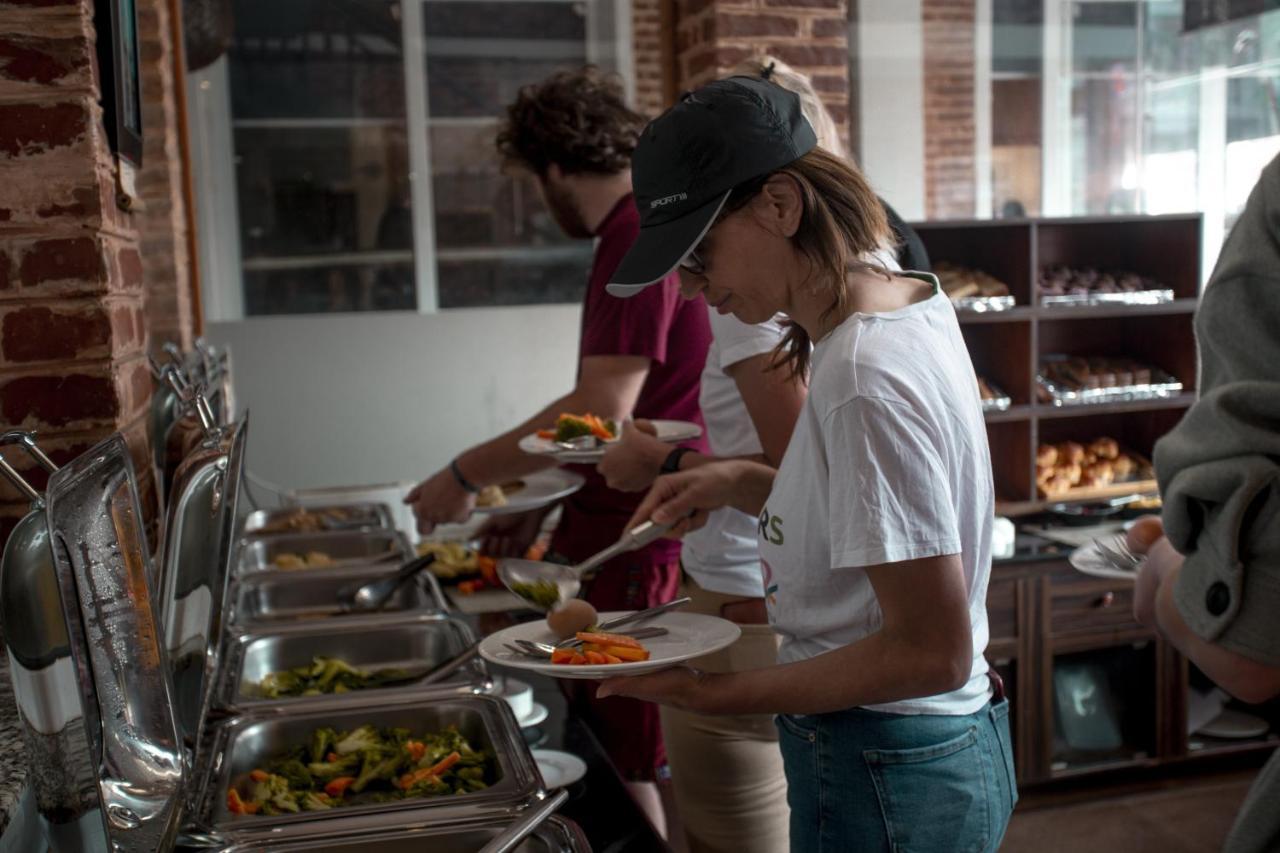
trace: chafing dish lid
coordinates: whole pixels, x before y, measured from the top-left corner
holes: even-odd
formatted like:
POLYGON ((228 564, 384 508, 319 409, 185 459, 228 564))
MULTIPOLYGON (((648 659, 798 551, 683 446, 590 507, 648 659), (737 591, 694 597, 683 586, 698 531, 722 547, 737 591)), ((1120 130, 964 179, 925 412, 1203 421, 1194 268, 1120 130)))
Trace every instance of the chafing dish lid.
POLYGON ((47 495, 50 538, 90 750, 90 765, 97 770, 96 786, 111 850, 162 850, 171 846, 179 827, 186 770, 171 701, 167 663, 149 585, 149 556, 136 479, 125 440, 118 434, 102 442, 52 476, 47 495))
POLYGON ((244 510, 240 498, 248 424, 247 415, 229 429, 192 451, 178 468, 168 509, 163 557, 158 586, 160 624, 173 680, 176 718, 183 738, 197 752, 216 686, 230 577, 236 544, 242 531, 244 510))

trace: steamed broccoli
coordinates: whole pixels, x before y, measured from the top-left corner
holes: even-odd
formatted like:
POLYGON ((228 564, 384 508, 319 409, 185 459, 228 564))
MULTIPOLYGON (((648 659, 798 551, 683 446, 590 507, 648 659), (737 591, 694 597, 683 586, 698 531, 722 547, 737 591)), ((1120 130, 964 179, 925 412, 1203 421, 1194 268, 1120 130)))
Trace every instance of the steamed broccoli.
POLYGON ((309 789, 314 786, 312 775, 305 764, 297 758, 290 758, 269 764, 269 770, 274 774, 283 777, 291 788, 309 789))
POLYGON ((337 739, 337 734, 334 729, 327 727, 316 729, 312 735, 310 756, 313 762, 324 762, 333 745, 337 739))
POLYGON ((317 792, 307 791, 302 796, 299 802, 301 809, 305 811, 315 811, 331 809, 333 806, 326 795, 315 793, 317 792))
POLYGON ((322 785, 338 777, 346 775, 354 775, 361 766, 362 759, 358 752, 339 757, 336 761, 313 762, 307 765, 307 769, 311 775, 315 783, 322 785))
POLYGON ((367 724, 350 732, 335 744, 334 751, 340 755, 346 755, 364 750, 378 748, 381 744, 381 739, 376 728, 367 724))
POLYGON ((351 793, 359 793, 371 782, 380 779, 393 780, 397 778, 399 770, 407 757, 402 751, 387 752, 378 750, 368 750, 363 753, 363 764, 359 775, 354 783, 350 787, 351 793))

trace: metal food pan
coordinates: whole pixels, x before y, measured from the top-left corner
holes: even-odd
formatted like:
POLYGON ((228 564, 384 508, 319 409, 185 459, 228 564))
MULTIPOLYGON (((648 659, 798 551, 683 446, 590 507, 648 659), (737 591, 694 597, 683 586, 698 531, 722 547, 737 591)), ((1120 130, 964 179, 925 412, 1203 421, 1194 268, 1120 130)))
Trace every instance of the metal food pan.
MULTIPOLYGON (((368 850, 384 853, 475 853, 502 831, 510 821, 496 821, 449 826, 428 825, 381 831, 282 842, 278 844, 238 845, 225 849, 222 853, 248 853, 252 850, 267 853, 310 853, 314 851, 334 851, 338 853, 363 853, 368 850)), ((566 818, 552 816, 515 849, 512 853, 590 853, 591 847, 580 827, 566 818)))
POLYGON ((263 537, 268 536, 288 535, 301 532, 333 532, 355 530, 394 529, 394 523, 389 509, 385 504, 369 502, 306 507, 297 506, 260 510, 251 513, 245 520, 244 531, 246 535, 263 537), (315 524, 317 529, 313 531, 292 526, 291 524, 315 524), (281 525, 284 529, 270 529, 281 525))
MULTIPOLYGON (((246 633, 234 639, 227 656, 227 677, 222 685, 221 705, 240 711, 264 707, 290 708, 310 706, 325 702, 390 696, 424 689, 410 681, 355 690, 346 693, 272 698, 262 698, 253 688, 269 674, 307 665, 317 656, 340 659, 357 668, 369 670, 396 668, 427 672, 465 650, 476 640, 468 624, 452 617, 423 617, 395 622, 380 620, 350 620, 341 626, 273 633, 246 633)), ((439 691, 480 691, 490 682, 484 666, 477 660, 430 688, 439 691)))
POLYGON ((243 579, 236 585, 231 623, 243 627, 269 623, 302 623, 310 625, 319 619, 368 619, 445 611, 448 606, 436 580, 427 570, 399 587, 381 611, 375 614, 345 612, 341 603, 357 587, 386 573, 365 568, 308 573, 296 572, 266 572, 243 579))
POLYGON ((429 816, 433 823, 508 816, 532 802, 542 790, 540 777, 509 706, 500 698, 485 696, 406 696, 401 700, 371 704, 341 704, 285 714, 264 712, 236 717, 217 729, 203 791, 199 797, 198 822, 218 836, 238 842, 255 835, 283 839, 325 834, 326 843, 338 831, 402 827, 408 820, 397 818, 405 813, 429 816), (403 727, 420 736, 455 726, 474 747, 494 755, 494 778, 489 788, 478 792, 349 805, 328 810, 282 815, 232 815, 226 807, 228 791, 232 784, 277 756, 310 743, 312 731, 325 726, 348 732, 368 723, 379 728, 403 727))
POLYGON ((411 549, 399 533, 392 530, 354 531, 286 534, 267 537, 250 537, 244 541, 239 560, 239 574, 275 571, 286 571, 292 574, 310 573, 377 564, 406 562, 411 556, 411 549), (305 556, 313 553, 325 554, 332 562, 321 566, 285 569, 276 562, 283 555, 305 556))

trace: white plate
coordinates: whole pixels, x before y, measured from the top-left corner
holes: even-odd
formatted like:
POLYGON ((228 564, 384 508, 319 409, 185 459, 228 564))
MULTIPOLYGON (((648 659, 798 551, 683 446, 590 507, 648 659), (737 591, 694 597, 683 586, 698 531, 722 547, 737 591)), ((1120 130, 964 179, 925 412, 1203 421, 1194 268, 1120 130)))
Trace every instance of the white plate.
POLYGON ((564 787, 577 781, 585 775, 587 767, 584 761, 575 755, 565 752, 553 750, 532 750, 531 753, 534 758, 548 790, 564 787))
POLYGON ((507 504, 495 507, 477 507, 472 511, 476 514, 489 515, 504 515, 524 512, 545 507, 578 491, 585 482, 585 478, 578 473, 555 468, 518 478, 524 483, 524 487, 507 497, 507 504))
POLYGON ((523 729, 533 727, 546 720, 549 714, 549 709, 544 705, 535 701, 528 714, 518 720, 519 727, 523 729))
MULTIPOLYGON (((597 680, 608 677, 634 675, 660 670, 680 662, 724 649, 738 639, 741 633, 739 626, 723 618, 693 613, 670 612, 645 622, 645 627, 661 627, 667 629, 668 634, 643 641, 652 656, 647 661, 600 665, 565 665, 514 653, 504 645, 518 639, 554 644, 558 639, 548 628, 544 619, 538 619, 510 627, 488 636, 480 644, 480 654, 485 660, 510 668, 528 670, 559 678, 597 680)), ((599 613, 601 621, 624 615, 632 611, 599 613)))
POLYGON ((1246 739, 1262 737, 1270 730, 1270 725, 1265 719, 1244 712, 1227 709, 1212 721, 1200 727, 1194 734, 1223 739, 1246 739))
MULTIPOLYGON (((1100 578, 1133 581, 1137 579, 1137 569, 1131 570, 1125 570, 1116 567, 1099 548, 1096 540, 1092 540, 1073 551, 1068 559, 1072 567, 1084 574, 1100 578)), ((1123 539, 1124 533, 1114 535, 1119 539, 1123 539)))
MULTIPOLYGON (((587 463, 598 462, 603 456, 607 445, 583 450, 567 450, 559 447, 552 441, 540 437, 536 433, 527 435, 520 440, 518 445, 521 450, 532 455, 549 456, 563 463, 587 463)), ((650 420, 656 431, 656 437, 665 442, 675 443, 696 439, 702 435, 702 428, 695 423, 675 420, 650 420)))

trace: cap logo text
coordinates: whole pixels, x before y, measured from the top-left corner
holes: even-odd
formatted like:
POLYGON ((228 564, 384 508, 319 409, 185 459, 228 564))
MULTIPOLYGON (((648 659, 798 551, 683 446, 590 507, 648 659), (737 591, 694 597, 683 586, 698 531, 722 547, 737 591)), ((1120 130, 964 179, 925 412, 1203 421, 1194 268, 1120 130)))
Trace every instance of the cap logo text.
POLYGON ((651 201, 651 209, 658 208, 669 204, 687 200, 688 197, 686 192, 680 192, 660 198, 651 201))

